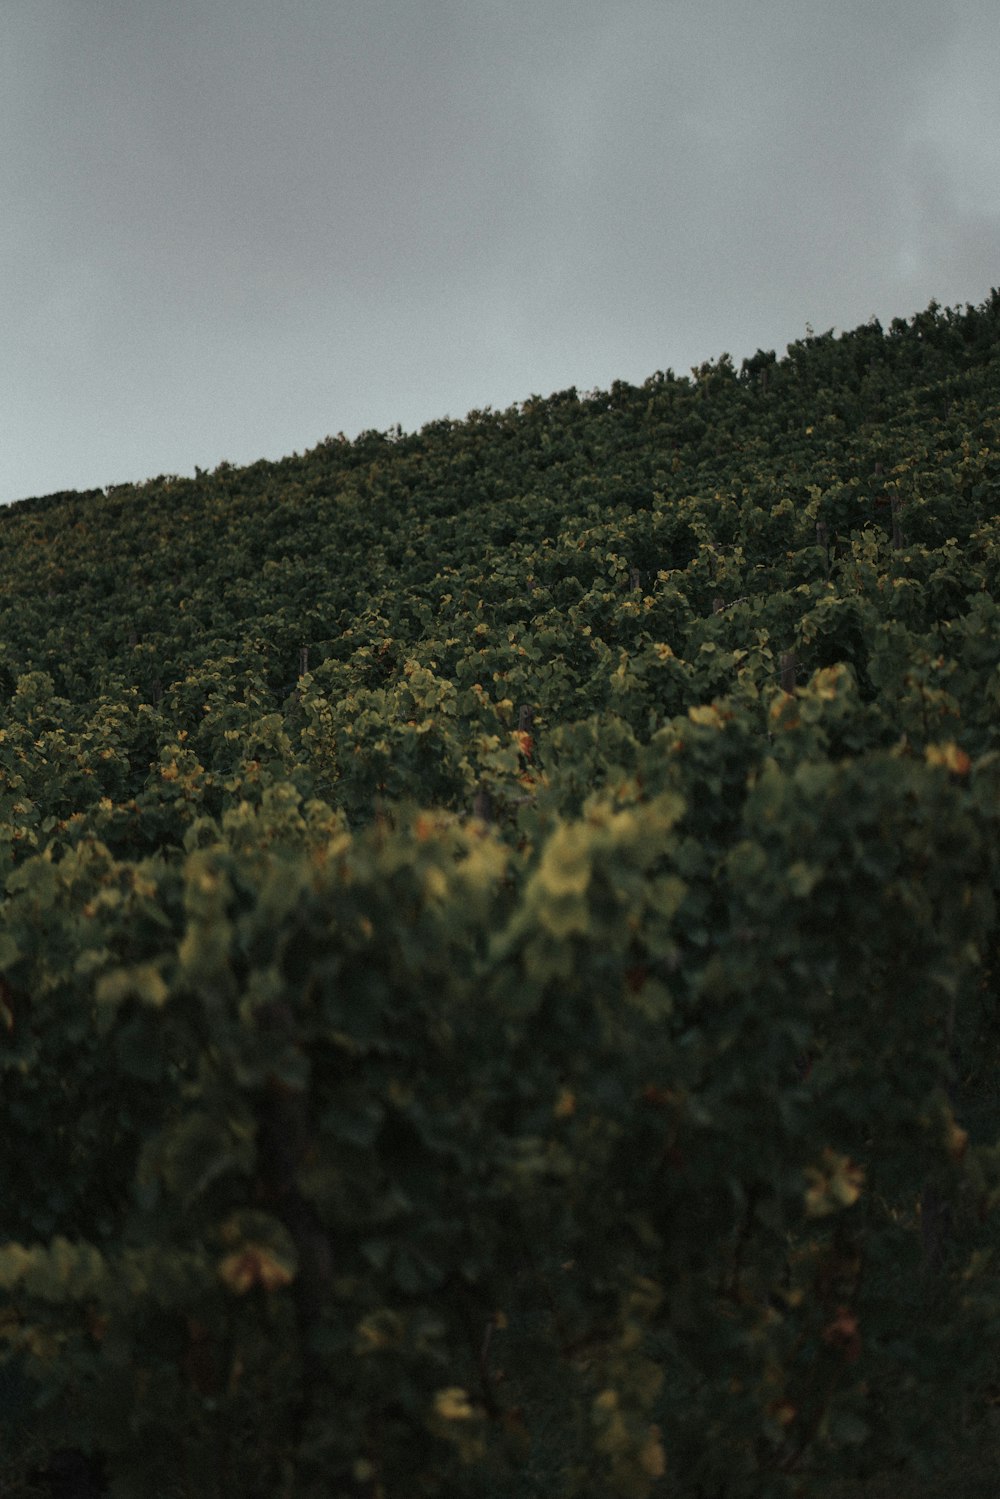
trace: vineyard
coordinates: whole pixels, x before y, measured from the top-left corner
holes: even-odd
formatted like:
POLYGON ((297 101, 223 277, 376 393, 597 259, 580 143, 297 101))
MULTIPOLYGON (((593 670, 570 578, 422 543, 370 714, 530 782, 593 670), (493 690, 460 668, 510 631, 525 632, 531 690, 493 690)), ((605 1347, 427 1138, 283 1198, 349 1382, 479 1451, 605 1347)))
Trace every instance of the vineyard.
POLYGON ((942 1485, 967 1444, 996 1439, 1000 1337, 1000 291, 983 304, 804 338, 787 349, 581 394, 573 389, 422 428, 331 438, 283 461, 22 501, 0 515, 0 1438, 3 1493, 216 1499, 817 1499, 893 1475, 901 1493, 929 1473, 942 1485))

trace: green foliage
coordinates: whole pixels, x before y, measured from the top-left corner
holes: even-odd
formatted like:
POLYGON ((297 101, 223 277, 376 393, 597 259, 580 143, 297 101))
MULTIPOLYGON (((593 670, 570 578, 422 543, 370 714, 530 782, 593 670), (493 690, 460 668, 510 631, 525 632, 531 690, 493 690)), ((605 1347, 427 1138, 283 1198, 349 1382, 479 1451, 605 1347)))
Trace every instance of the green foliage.
POLYGON ((1000 1182, 998 1071, 1000 369, 997 294, 986 305, 800 341, 787 351, 581 395, 574 390, 404 434, 330 440, 286 462, 17 505, 0 517, 0 1082, 0 1429, 28 1433, 35 1458, 68 1446, 103 1454, 113 1494, 395 1499, 400 1495, 807 1499, 835 1481, 942 1467, 996 1401, 1000 1182))

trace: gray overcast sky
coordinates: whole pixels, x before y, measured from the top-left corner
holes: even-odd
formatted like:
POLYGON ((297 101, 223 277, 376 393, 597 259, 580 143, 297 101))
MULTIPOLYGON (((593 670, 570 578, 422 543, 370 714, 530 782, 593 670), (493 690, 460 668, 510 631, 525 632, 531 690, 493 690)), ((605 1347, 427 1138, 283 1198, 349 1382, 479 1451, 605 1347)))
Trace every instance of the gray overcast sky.
POLYGON ((288 455, 335 433, 422 423, 575 385, 586 390, 731 353, 734 359, 819 331, 915 313, 929 303, 981 302, 1000 281, 1000 5, 990 0, 332 0, 0 0, 0 501, 288 455))

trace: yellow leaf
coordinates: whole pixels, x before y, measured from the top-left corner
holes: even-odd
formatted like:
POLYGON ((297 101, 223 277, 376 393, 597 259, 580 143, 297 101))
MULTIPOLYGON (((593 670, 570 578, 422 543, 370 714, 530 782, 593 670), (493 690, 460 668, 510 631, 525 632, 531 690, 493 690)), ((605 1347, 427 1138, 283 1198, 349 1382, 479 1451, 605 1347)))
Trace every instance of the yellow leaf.
POLYGON ((645 1443, 640 1452, 639 1457, 640 1466, 649 1477, 655 1479, 662 1478, 666 1472, 666 1457, 660 1434, 660 1428, 652 1424, 645 1443))
POLYGON ((846 669, 841 662, 832 666, 820 670, 815 673, 811 683, 812 689, 821 700, 830 701, 837 697, 839 687, 846 675, 846 669))
POLYGON ((564 1087, 560 1091, 553 1109, 553 1114, 556 1119, 565 1119, 571 1117, 576 1111, 576 1101, 575 1096, 571 1090, 564 1087))
POLYGON ((944 743, 927 745, 925 752, 925 760, 928 765, 944 767, 953 773, 962 776, 967 775, 971 768, 971 760, 968 754, 952 741, 944 743))
POLYGON ((447 878, 442 870, 435 866, 431 866, 424 873, 424 888, 427 898, 432 901, 443 901, 448 893, 448 883, 447 878))
POLYGON ((949 1157, 958 1163, 964 1158, 968 1146, 969 1136, 968 1131, 958 1125, 954 1118, 948 1114, 946 1142, 949 1157))
POLYGON ((136 998, 142 1002, 159 1008, 165 1004, 169 996, 168 986, 154 965, 148 963, 108 971, 98 980, 95 991, 95 998, 98 1004, 118 1005, 130 998, 136 998))
POLYGON ((261 1244, 246 1244, 238 1250, 224 1257, 219 1266, 219 1275, 225 1285, 236 1295, 243 1295, 257 1284, 269 1293, 290 1284, 294 1278, 294 1271, 277 1256, 273 1250, 261 1244))
POLYGON ((356 1351, 360 1354, 367 1354, 400 1345, 403 1335, 403 1326, 400 1319, 393 1313, 386 1310, 368 1315, 358 1325, 356 1330, 359 1340, 356 1351))
POLYGON ((9 1242, 0 1249, 0 1288, 9 1289, 19 1283, 36 1262, 36 1255, 30 1250, 15 1242, 9 1242))
POLYGON ((581 895, 585 892, 591 879, 590 836, 587 829, 579 824, 565 824, 557 828, 546 844, 537 872, 533 878, 550 896, 581 895))
POLYGON ((450 1421, 464 1421, 472 1419, 476 1413, 467 1393, 462 1387, 449 1387, 437 1391, 434 1400, 434 1408, 437 1415, 443 1419, 450 1421))
POLYGON ((822 1217, 854 1204, 860 1196, 865 1176, 863 1169, 853 1164, 849 1158, 827 1148, 823 1152, 823 1168, 807 1168, 806 1175, 810 1183, 805 1195, 806 1214, 810 1217, 822 1217))
POLYGON ((800 720, 797 710, 797 701, 791 694, 783 693, 770 702, 769 716, 773 723, 786 730, 793 730, 799 726, 800 720))
POLYGON ((688 710, 688 717, 692 723, 722 730, 727 720, 733 715, 721 712, 715 704, 691 706, 688 710))

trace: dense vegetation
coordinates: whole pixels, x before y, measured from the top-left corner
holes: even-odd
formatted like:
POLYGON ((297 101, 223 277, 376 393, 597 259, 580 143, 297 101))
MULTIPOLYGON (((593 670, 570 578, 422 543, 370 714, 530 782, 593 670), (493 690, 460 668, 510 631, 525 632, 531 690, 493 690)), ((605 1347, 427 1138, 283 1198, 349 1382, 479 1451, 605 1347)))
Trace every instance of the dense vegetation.
POLYGON ((1000 292, 985 304, 801 339, 787 350, 581 395, 574 389, 422 429, 334 438, 285 461, 21 502, 0 514, 0 1203, 0 1413, 9 1449, 56 1473, 58 1448, 99 1453, 114 1495, 409 1497, 817 1495, 836 1479, 934 1468, 986 1427, 1000 1387, 998 893, 1000 886, 1000 292))

